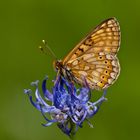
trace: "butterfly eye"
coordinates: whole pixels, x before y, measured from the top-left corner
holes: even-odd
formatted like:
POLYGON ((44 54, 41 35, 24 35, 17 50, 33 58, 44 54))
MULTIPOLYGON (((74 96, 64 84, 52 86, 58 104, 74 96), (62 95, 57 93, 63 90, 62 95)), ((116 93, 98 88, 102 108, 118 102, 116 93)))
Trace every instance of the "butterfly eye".
POLYGON ((56 61, 53 61, 53 67, 56 68, 56 61))

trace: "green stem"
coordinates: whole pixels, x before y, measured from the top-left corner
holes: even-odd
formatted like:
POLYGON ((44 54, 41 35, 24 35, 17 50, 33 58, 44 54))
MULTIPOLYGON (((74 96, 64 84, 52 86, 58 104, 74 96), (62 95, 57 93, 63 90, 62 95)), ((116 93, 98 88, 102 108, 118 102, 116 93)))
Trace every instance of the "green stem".
POLYGON ((74 140, 75 136, 75 131, 76 127, 75 123, 74 123, 70 120, 71 131, 70 135, 70 139, 73 140, 74 140))

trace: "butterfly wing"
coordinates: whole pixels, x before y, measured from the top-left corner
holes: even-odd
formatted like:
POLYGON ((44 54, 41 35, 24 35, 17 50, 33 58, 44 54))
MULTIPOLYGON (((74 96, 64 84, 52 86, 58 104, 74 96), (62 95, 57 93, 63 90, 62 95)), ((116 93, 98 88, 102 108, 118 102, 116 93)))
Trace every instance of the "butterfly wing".
POLYGON ((120 67, 119 62, 116 56, 120 46, 120 29, 119 24, 115 18, 111 18, 104 21, 99 25, 87 36, 66 56, 62 62, 65 67, 70 70, 76 82, 80 84, 84 84, 83 81, 83 76, 85 78, 89 85, 91 89, 103 89, 108 87, 112 84, 114 83, 118 76, 120 71, 120 67))

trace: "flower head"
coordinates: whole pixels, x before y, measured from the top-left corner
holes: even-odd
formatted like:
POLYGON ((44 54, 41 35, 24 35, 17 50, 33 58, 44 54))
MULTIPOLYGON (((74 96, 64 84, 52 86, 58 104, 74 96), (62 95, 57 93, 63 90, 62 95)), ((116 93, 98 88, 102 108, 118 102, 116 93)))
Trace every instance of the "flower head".
POLYGON ((40 111, 47 122, 47 123, 42 125, 47 126, 48 126, 52 124, 53 123, 57 123, 58 127, 66 134, 71 137, 72 136, 73 136, 80 126, 81 128, 83 123, 85 121, 87 121, 92 128, 92 125, 89 121, 88 119, 95 115, 97 112, 102 102, 106 100, 105 95, 106 92, 104 92, 103 96, 100 98, 95 102, 91 102, 90 100, 91 96, 91 92, 88 86, 84 87, 77 89, 73 84, 68 82, 66 79, 58 77, 52 89, 52 94, 46 87, 46 83, 48 78, 47 77, 43 80, 42 85, 42 89, 44 98, 42 98, 38 87, 39 81, 33 82, 32 82, 31 86, 35 86, 35 96, 36 100, 34 101, 32 97, 31 90, 29 89, 25 89, 24 91, 29 97, 30 101, 36 109, 40 111), (45 115, 48 114, 49 118, 45 115))

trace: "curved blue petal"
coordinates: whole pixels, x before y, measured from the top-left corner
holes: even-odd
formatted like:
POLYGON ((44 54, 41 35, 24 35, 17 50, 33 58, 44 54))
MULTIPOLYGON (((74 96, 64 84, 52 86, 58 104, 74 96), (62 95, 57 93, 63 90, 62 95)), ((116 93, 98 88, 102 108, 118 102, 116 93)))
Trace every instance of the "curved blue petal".
POLYGON ((42 90, 44 94, 44 98, 45 96, 48 100, 53 101, 53 95, 49 92, 50 91, 46 89, 46 82, 48 78, 47 77, 43 80, 42 85, 42 90))

